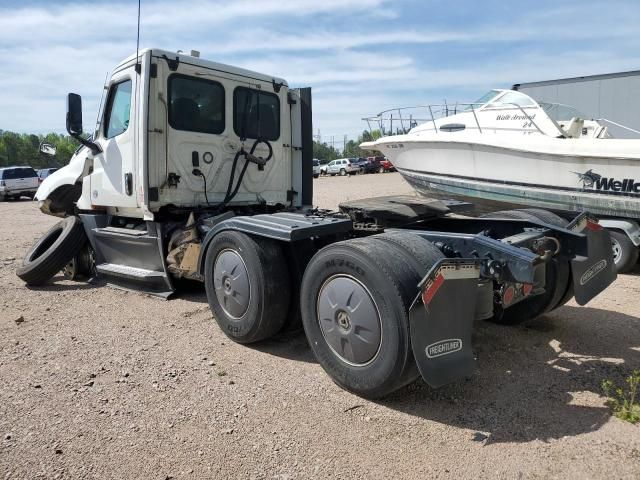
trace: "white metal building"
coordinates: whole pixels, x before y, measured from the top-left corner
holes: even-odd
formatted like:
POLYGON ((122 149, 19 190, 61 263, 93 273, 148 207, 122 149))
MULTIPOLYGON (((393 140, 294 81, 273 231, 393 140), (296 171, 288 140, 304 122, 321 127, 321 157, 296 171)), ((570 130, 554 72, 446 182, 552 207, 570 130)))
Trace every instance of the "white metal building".
MULTIPOLYGON (((512 89, 521 91, 541 102, 559 103, 569 105, 585 113, 589 117, 595 119, 607 119, 640 131, 640 70, 625 72, 535 82, 514 84, 512 89)), ((612 136, 619 138, 637 137, 639 135, 606 123, 612 136)))

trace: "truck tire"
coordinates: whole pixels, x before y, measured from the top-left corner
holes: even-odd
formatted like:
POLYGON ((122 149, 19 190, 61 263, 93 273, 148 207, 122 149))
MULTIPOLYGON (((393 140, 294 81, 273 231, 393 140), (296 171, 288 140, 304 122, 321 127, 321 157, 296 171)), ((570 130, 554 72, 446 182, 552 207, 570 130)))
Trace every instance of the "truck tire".
POLYGON ((303 326, 310 345, 321 366, 338 385, 362 397, 377 398, 387 395, 415 379, 417 372, 411 348, 408 313, 413 298, 417 292, 417 276, 409 258, 400 248, 381 239, 365 238, 334 243, 320 250, 312 259, 306 269, 301 286, 301 305, 303 326))
MULTIPOLYGON (((562 306, 571 298, 572 286, 571 271, 569 262, 562 259, 554 258, 546 264, 545 279, 545 292, 523 300, 510 307, 504 309, 499 305, 494 305, 494 315, 490 321, 502 324, 513 325, 528 321, 562 306)), ((566 226, 568 222, 555 214, 541 209, 522 209, 516 210, 499 211, 482 215, 481 218, 508 218, 537 221, 560 227, 566 226)))
POLYGON ((238 343, 252 343, 271 337, 281 329, 286 319, 289 306, 290 280, 285 259, 279 244, 274 240, 253 237, 243 233, 232 231, 223 231, 213 238, 207 251, 205 261, 205 285, 208 302, 216 320, 221 329, 229 338, 238 343))
POLYGON ((78 217, 70 216, 55 225, 36 242, 27 252, 21 265, 16 270, 16 274, 28 285, 35 286, 43 284, 64 268, 84 246, 87 240, 82 223, 78 217))
POLYGON ((533 319, 558 307, 560 302, 569 287, 569 269, 564 267, 559 267, 559 263, 553 260, 546 264, 545 280, 546 284, 544 293, 532 296, 521 301, 512 306, 505 309, 496 303, 494 306, 494 316, 489 320, 493 322, 506 325, 515 325, 533 319))
MULTIPOLYGON (((418 292, 417 286, 436 263, 444 257, 443 253, 431 242, 417 235, 404 232, 388 232, 368 237, 373 241, 383 242, 386 250, 390 248, 395 250, 404 263, 395 262, 396 269, 400 265, 410 271, 412 278, 405 283, 406 294, 409 298, 409 307, 415 298, 418 292)), ((406 366, 397 388, 400 388, 413 382, 419 377, 420 373, 412 356, 411 363, 406 366)))
POLYGON ((547 210, 534 208, 527 208, 529 209, 524 209, 514 210, 517 212, 523 212, 532 216, 544 223, 555 226, 565 228, 569 222, 565 219, 561 217, 554 213, 547 210))
POLYGON ((87 242, 76 255, 62 269, 63 276, 68 280, 78 281, 79 280, 87 280, 94 276, 95 272, 94 263, 94 254, 87 242))
POLYGON ((618 273, 626 273, 633 269, 637 263, 640 251, 631 241, 625 233, 614 230, 609 230, 612 246, 614 263, 618 273))
POLYGON ((408 261, 410 261, 415 269, 418 277, 418 281, 422 280, 436 262, 445 257, 444 254, 431 242, 415 234, 395 231, 393 232, 388 232, 370 237, 372 239, 379 239, 389 244, 396 245, 404 250, 408 261))
MULTIPOLYGON (((522 209, 518 211, 530 214, 537 218, 541 221, 550 225, 566 228, 569 223, 570 222, 554 213, 547 210, 534 208, 530 208, 528 209, 522 209)), ((555 292, 559 299, 551 308, 547 309, 545 313, 547 313, 564 305, 574 296, 573 281, 570 266, 566 261, 566 268, 563 266, 559 274, 563 278, 568 275, 567 286, 563 295, 559 297, 559 292, 555 292)))

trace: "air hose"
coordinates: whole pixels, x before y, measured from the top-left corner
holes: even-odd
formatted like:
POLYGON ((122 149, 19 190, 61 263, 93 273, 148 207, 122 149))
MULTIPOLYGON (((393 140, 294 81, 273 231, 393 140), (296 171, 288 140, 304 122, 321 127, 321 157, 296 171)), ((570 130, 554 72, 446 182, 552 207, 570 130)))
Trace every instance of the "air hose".
POLYGON ((253 144, 249 152, 246 152, 242 146, 234 157, 231 170, 231 174, 228 185, 226 194, 224 199, 218 208, 221 209, 225 207, 237 194, 249 164, 250 163, 255 163, 260 170, 264 169, 264 165, 273 157, 273 149, 271 143, 258 137, 253 144), (254 155, 255 150, 260 143, 267 145, 269 152, 266 158, 259 157, 254 155), (245 156, 245 162, 241 170, 235 185, 234 184, 235 175, 238 162, 241 156, 245 156))

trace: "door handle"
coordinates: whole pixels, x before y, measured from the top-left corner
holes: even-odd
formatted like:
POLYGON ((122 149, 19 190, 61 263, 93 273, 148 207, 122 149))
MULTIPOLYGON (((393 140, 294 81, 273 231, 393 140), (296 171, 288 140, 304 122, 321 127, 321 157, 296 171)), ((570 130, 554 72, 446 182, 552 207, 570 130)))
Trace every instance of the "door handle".
POLYGON ((133 192, 133 178, 132 173, 128 172, 130 173, 125 173, 124 177, 125 183, 125 191, 128 196, 131 196, 133 192))

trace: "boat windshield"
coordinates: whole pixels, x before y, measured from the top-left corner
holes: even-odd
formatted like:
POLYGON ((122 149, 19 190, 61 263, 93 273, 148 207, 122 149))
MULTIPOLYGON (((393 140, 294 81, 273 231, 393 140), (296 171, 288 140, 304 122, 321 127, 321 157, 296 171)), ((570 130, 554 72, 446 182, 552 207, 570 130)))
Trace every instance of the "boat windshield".
POLYGON ((541 102, 540 105, 547 115, 553 120, 557 122, 561 122, 568 121, 575 117, 583 119, 588 119, 589 117, 584 113, 580 111, 573 107, 566 105, 554 103, 549 103, 541 102))
POLYGON ((472 108, 476 108, 488 103, 497 96, 500 92, 499 90, 490 90, 470 105, 466 107, 466 111, 472 108))
POLYGON ((525 107, 535 107, 536 103, 528 96, 519 92, 515 91, 506 91, 501 96, 496 99, 492 100, 488 107, 491 108, 502 108, 525 107))

